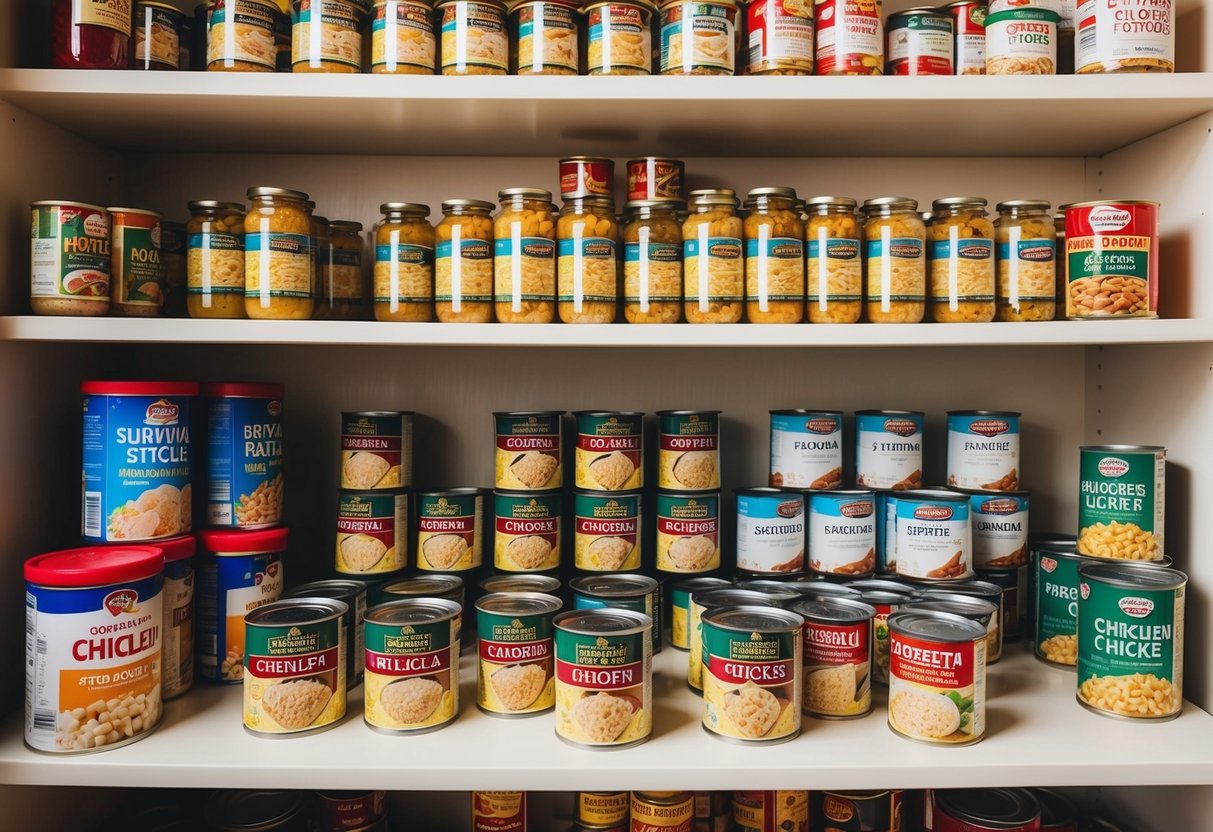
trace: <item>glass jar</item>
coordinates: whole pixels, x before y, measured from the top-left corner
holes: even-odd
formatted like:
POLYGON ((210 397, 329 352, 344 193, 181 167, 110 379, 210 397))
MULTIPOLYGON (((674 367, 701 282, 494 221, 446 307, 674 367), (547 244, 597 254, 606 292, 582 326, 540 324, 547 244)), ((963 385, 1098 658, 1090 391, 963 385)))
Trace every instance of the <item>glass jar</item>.
POLYGON ((161 256, 164 273, 164 298, 163 315, 173 317, 184 317, 186 313, 187 269, 186 261, 187 255, 186 228, 185 223, 166 221, 161 223, 161 256))
POLYGON ((493 321, 493 222, 490 216, 495 205, 487 201, 456 199, 442 202, 443 217, 436 229, 435 294, 435 313, 441 323, 489 323, 493 321))
POLYGON ((580 0, 519 0, 510 6, 511 42, 511 71, 518 75, 578 75, 580 67, 579 52, 580 0))
POLYGON ((242 204, 205 200, 188 203, 191 217, 187 225, 187 309, 190 316, 198 318, 245 318, 245 271, 244 230, 245 208, 242 204))
POLYGON ((751 323, 799 323, 804 317, 805 278, 804 243, 804 226, 796 210, 796 194, 794 189, 783 187, 756 188, 747 193, 746 207, 749 212, 744 221, 746 292, 746 316, 751 323))
POLYGON ((351 0, 293 0, 291 10, 292 32, 292 71, 296 73, 335 73, 350 74, 362 72, 362 25, 365 14, 362 5, 351 0))
POLYGON ((613 323, 616 315, 618 288, 618 225, 615 218, 613 200, 607 197, 570 198, 564 204, 557 221, 558 255, 558 314, 563 323, 613 323))
POLYGON ((311 248, 313 260, 312 272, 313 282, 313 297, 317 299, 320 295, 321 277, 323 264, 328 258, 328 250, 330 243, 330 223, 328 219, 315 214, 316 203, 312 201, 305 202, 306 208, 311 212, 311 248))
POLYGON ((682 230, 678 214, 685 209, 685 202, 675 199, 656 199, 627 202, 626 209, 628 213, 624 233, 624 316, 628 323, 678 323, 682 316, 682 230))
POLYGON ((916 323, 922 321, 925 310, 926 278, 925 242, 926 226, 918 212, 916 200, 903 197, 882 197, 866 200, 864 204, 867 271, 866 306, 868 320, 874 323, 916 323))
POLYGON ((350 221, 331 221, 329 225, 328 245, 321 249, 324 255, 320 270, 320 285, 314 317, 318 319, 361 320, 367 318, 364 285, 362 223, 350 221))
POLYGON ((742 319, 745 271, 742 253, 743 222, 736 212, 738 202, 734 191, 730 189, 691 190, 688 208, 689 214, 682 224, 684 275, 684 310, 689 323, 736 323, 742 319))
POLYGON ((929 309, 931 320, 942 323, 957 322, 991 322, 995 313, 994 225, 988 218, 986 199, 974 197, 950 197, 933 201, 933 217, 930 227, 930 253, 929 309))
POLYGON ((1065 220, 1065 214, 1068 204, 1059 205, 1053 216, 1056 244, 1055 249, 1057 258, 1056 265, 1055 298, 1063 300, 1060 304, 1055 301, 1055 308, 1054 320, 1066 320, 1064 299, 1068 286, 1068 267, 1067 234, 1065 220))
POLYGON ((437 46, 434 28, 433 5, 427 0, 374 0, 371 28, 372 33, 371 72, 378 74, 400 74, 433 75, 435 70, 437 46))
POLYGON ((314 256, 312 246, 312 225, 307 194, 291 190, 267 187, 249 188, 250 208, 245 217, 245 305, 247 317, 254 319, 310 319, 314 310, 313 289, 314 256))
POLYGON ((88 0, 53 0, 51 11, 52 31, 51 44, 53 69, 125 69, 129 67, 132 33, 132 15, 131 0, 115 0, 101 4, 88 0))
POLYGON ((555 317, 556 295, 555 227, 550 192, 534 188, 510 188, 499 192, 501 210, 494 222, 494 289, 496 318, 499 323, 552 323, 555 317))
POLYGON ((509 68, 509 45, 506 24, 506 5, 498 0, 444 0, 437 5, 441 36, 440 66, 442 75, 506 75, 509 68))
POLYGON ((282 13, 275 5, 267 0, 212 0, 209 13, 207 59, 207 71, 258 72, 275 72, 277 67, 278 48, 275 36, 275 26, 282 13))
POLYGON ((736 59, 740 44, 739 8, 735 0, 665 0, 660 5, 660 72, 664 75, 735 75, 736 59))
POLYGON ((428 219, 430 211, 429 205, 391 201, 380 206, 382 217, 375 227, 375 256, 373 290, 375 320, 381 321, 410 322, 427 322, 431 320, 434 294, 434 262, 435 232, 428 219))
POLYGON ((997 319, 1004 321, 1040 321, 1053 320, 1056 313, 1056 283, 1057 261, 1054 221, 1050 213, 1050 203, 1042 200, 1016 200, 1000 203, 996 207, 999 215, 996 223, 997 319))
POLYGON ((643 0, 606 0, 606 2, 592 2, 584 8, 587 49, 587 70, 589 75, 649 75, 652 70, 652 20, 657 7, 643 0))
POLYGON ((135 3, 133 23, 134 68, 144 70, 179 70, 182 50, 188 50, 188 41, 183 38, 187 22, 186 15, 174 7, 165 3, 142 0, 135 3))
POLYGON ((861 231, 856 200, 844 197, 820 196, 806 200, 807 280, 808 320, 813 323, 857 323, 862 313, 863 276, 861 252, 861 231))

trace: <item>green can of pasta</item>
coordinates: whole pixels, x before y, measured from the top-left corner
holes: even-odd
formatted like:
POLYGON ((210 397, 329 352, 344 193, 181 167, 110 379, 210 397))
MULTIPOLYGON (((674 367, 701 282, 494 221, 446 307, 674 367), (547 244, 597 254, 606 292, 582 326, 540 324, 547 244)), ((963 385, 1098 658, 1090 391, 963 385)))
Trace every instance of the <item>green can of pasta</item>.
POLYGON ((595 491, 629 491, 643 487, 643 412, 580 411, 575 413, 577 432, 575 451, 575 484, 577 488, 595 491))
POLYGON ((424 571, 468 571, 478 569, 483 563, 482 543, 485 501, 489 491, 479 488, 454 488, 456 489, 417 491, 417 569, 424 571))
POLYGON ((700 491, 720 488, 719 439, 719 411, 680 411, 659 411, 658 488, 671 491, 700 491))
POLYGON ((660 492, 656 496, 656 569, 661 572, 680 574, 693 574, 714 571, 720 567, 721 559, 719 511, 720 499, 719 491, 685 495, 660 492))
POLYGON ((1164 554, 1165 478, 1166 449, 1158 446, 1130 445, 1083 446, 1080 450, 1080 491, 1077 551, 1081 555, 1121 560, 1158 561, 1164 554))
POLYGON ((458 713, 460 604, 435 597, 395 601, 377 606, 368 611, 365 622, 365 643, 364 720, 375 730, 391 733, 418 733, 436 730, 454 721, 458 713))

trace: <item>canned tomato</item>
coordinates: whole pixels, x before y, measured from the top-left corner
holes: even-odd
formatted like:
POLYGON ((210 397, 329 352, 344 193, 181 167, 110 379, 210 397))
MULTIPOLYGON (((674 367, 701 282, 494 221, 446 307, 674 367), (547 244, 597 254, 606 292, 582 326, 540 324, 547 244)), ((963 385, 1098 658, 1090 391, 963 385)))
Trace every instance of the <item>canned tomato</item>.
POLYGON ((656 496, 656 567, 659 572, 686 574, 709 572, 719 568, 721 563, 719 513, 720 493, 706 493, 691 495, 670 494, 659 492, 656 496))
POLYGON ((808 562, 811 573, 853 576, 871 575, 876 569, 876 527, 883 519, 877 517, 875 495, 869 490, 852 490, 848 491, 813 492, 808 495, 808 562))
POLYGON ((948 411, 947 416, 947 484, 958 488, 983 491, 1016 491, 1019 487, 1020 444, 1019 431, 1020 413, 1005 411, 948 411))
POLYGON ((645 742, 652 734, 652 639, 653 621, 649 616, 632 610, 611 608, 567 611, 554 618, 556 654, 556 735, 572 745, 593 748, 627 748, 645 742))
POLYGON ((416 556, 418 569, 424 571, 471 571, 479 568, 483 561, 484 510, 488 490, 480 487, 417 491, 417 508, 418 526, 416 556))
POLYGON ((907 76, 938 75, 954 75, 953 34, 952 20, 948 12, 932 8, 921 7, 890 14, 886 23, 886 34, 887 40, 885 74, 907 76))
POLYGON ((965 745, 979 742, 985 735, 986 697, 986 629, 970 619, 944 612, 921 610, 912 611, 901 609, 888 618, 890 659, 888 720, 890 728, 901 736, 930 744, 965 745))
POLYGON ((630 802, 630 832, 692 832, 694 816, 694 795, 690 792, 642 792, 632 791, 630 802))
POLYGON ((626 826, 629 818, 629 792, 577 792, 575 798, 574 821, 585 828, 611 829, 626 826))
POLYGON ((502 574, 488 577, 481 581, 480 586, 483 594, 504 593, 533 592, 554 595, 560 591, 561 583, 559 579, 551 576, 527 574, 502 574))
POLYGON ((789 608, 804 618, 803 635, 803 711, 816 717, 836 719, 865 716, 872 711, 871 687, 872 683, 872 628, 877 609, 861 601, 842 598, 811 598, 794 602, 789 608))
POLYGON ((1038 832, 1040 828, 1040 807, 1035 797, 1026 789, 997 789, 972 789, 936 790, 932 792, 933 832, 1038 832))
POLYGON ((242 680, 245 651, 244 617, 248 612, 280 599, 284 585, 283 557, 285 553, 288 533, 286 528, 247 532, 199 531, 200 555, 197 570, 196 604, 198 632, 198 671, 206 681, 235 683, 242 680))
POLYGON ((461 607, 453 601, 427 598, 389 602, 375 607, 366 613, 365 636, 365 664, 364 719, 369 726, 380 731, 417 733, 435 730, 452 722, 458 714, 459 626, 461 607))
POLYGON ((658 487, 669 491, 699 491, 720 488, 719 411, 659 411, 658 416, 659 424, 658 487))
POLYGON ((364 411, 342 413, 341 460, 341 488, 352 490, 392 489, 411 486, 412 482, 412 446, 414 413, 405 411, 364 411))
POLYGON ((121 746, 142 738, 158 725, 162 711, 163 576, 165 556, 159 547, 124 546, 120 547, 75 549, 35 556, 25 562, 26 598, 26 677, 25 744, 39 751, 66 753, 121 746))
POLYGON ((309 733, 333 726, 344 717, 346 710, 346 673, 344 632, 341 619, 349 610, 344 602, 323 598, 295 598, 274 602, 256 609, 245 616, 244 699, 244 725, 247 730, 258 735, 279 735, 309 733))
POLYGON ((559 160, 560 193, 563 199, 580 198, 598 196, 613 197, 614 173, 614 162, 611 158, 584 156, 575 156, 559 160))
POLYGON ((562 606, 561 601, 553 596, 532 592, 511 592, 486 595, 477 602, 478 662, 478 707, 490 716, 507 717, 529 716, 548 711, 554 706, 553 619, 562 606))
POLYGON ((839 792, 811 791, 811 828, 827 830, 834 832, 902 832, 902 790, 889 790, 885 791, 867 791, 839 792))
POLYGON ((902 493, 896 500, 897 575, 909 578, 932 581, 947 581, 971 577, 973 573, 970 503, 968 496, 939 491, 902 493))
POLYGON ((368 603, 368 586, 361 581, 336 579, 312 582, 295 587, 283 594, 284 598, 314 597, 335 599, 345 603, 348 609, 342 620, 346 649, 346 668, 347 688, 355 687, 362 682, 364 671, 364 624, 368 603))
POLYGON ((32 224, 31 245, 31 307, 34 314, 91 316, 107 314, 109 310, 111 261, 109 215, 102 207, 85 203, 48 200, 31 203, 32 224))
POLYGON ((224 384, 207 384, 208 446, 207 522, 212 526, 246 529, 269 528, 282 523, 284 494, 283 413, 283 386, 275 384, 224 384))
POLYGON ((541 572, 556 569, 560 564, 563 499, 560 493, 522 494, 497 491, 494 495, 495 509, 495 550, 494 565, 499 570, 521 572, 541 572))
POLYGON ((643 485, 643 412, 581 411, 574 414, 577 426, 575 453, 575 486, 580 489, 603 491, 626 491, 640 489, 643 485))
POLYGON ((1077 550, 1079 554, 1112 559, 1155 561, 1164 555, 1165 483, 1166 449, 1158 446, 1106 445, 1080 447, 1080 493, 1077 550))
POLYGON ((882 591, 884 590, 869 590, 861 593, 858 599, 872 606, 876 611, 873 623, 873 681, 878 684, 887 685, 889 680, 889 632, 887 623, 889 616, 899 610, 902 605, 909 602, 909 593, 882 591))
POLYGON ((1018 641, 1023 637, 1025 624, 1024 620, 1027 603, 1027 565, 1008 569, 976 569, 978 583, 988 583, 1001 589, 1001 611, 1002 639, 1004 643, 1018 641))
POLYGON ((359 575, 392 573, 405 568, 408 562, 408 494, 404 491, 367 492, 363 491, 340 491, 338 497, 338 508, 336 526, 336 571, 344 574, 359 575))
POLYGON ((1079 566, 1077 683, 1077 699, 1083 706, 1098 713, 1138 719, 1165 720, 1178 716, 1183 706, 1182 689, 1184 628, 1184 606, 1188 576, 1177 570, 1160 567, 1088 562, 1079 566))
POLYGON ((159 316, 163 305, 164 295, 164 269, 161 257, 161 217, 159 213, 142 209, 107 207, 110 218, 112 305, 115 314, 129 316, 159 316))
POLYGON ((986 664, 991 665, 997 662, 1001 654, 1001 631, 999 625, 999 604, 983 598, 938 590, 929 590, 911 600, 901 608, 913 611, 937 611, 965 617, 981 625, 987 636, 986 664))
POLYGON ((739 571, 761 574, 786 574, 804 571, 805 529, 805 499, 803 494, 788 492, 767 488, 736 489, 737 503, 737 567, 739 571))
POLYGON ((801 730, 802 638, 803 620, 799 614, 751 605, 710 610, 702 614, 704 727, 707 732, 720 738, 741 743, 774 744, 794 739, 801 730))
POLYGON ((985 46, 985 22, 987 14, 987 5, 976 0, 957 0, 942 8, 952 16, 954 74, 959 75, 984 75, 986 71, 985 64, 986 51, 985 46))
POLYGON ((748 5, 746 14, 747 22, 746 29, 749 45, 747 75, 811 75, 813 71, 814 49, 814 25, 812 5, 802 0, 753 0, 748 5))
POLYGON ((318 806, 318 832, 337 832, 341 830, 373 830, 376 824, 383 822, 387 815, 387 793, 383 791, 323 791, 315 793, 318 806))
POLYGON ((990 569, 1015 568, 1026 564, 1029 528, 1029 492, 1020 492, 996 494, 968 492, 972 527, 973 560, 976 568, 990 569))
POLYGON ((683 199, 685 164, 680 160, 656 157, 645 157, 627 162, 627 181, 628 201, 667 199, 683 199))
POLYGON ((472 792, 472 832, 527 832, 527 792, 495 791, 486 792, 472 792))
POLYGON ((186 382, 84 382, 80 385, 83 396, 83 480, 82 535, 86 541, 109 543, 166 539, 187 533, 192 529, 191 442, 190 404, 199 391, 198 384, 186 382))
POLYGON ((1094 317, 1157 317, 1158 291, 1158 203, 1145 201, 1110 201, 1077 203, 1066 206, 1066 317, 1072 319, 1084 319, 1094 317))
POLYGON ((821 490, 836 489, 842 486, 842 434, 843 414, 839 411, 816 411, 798 409, 770 411, 770 462, 769 485, 773 487, 803 488, 821 490))
POLYGON ((705 658, 703 650, 704 644, 702 636, 702 616, 706 611, 728 607, 747 606, 780 607, 782 600, 760 592, 729 587, 718 589, 708 588, 693 590, 690 598, 688 618, 688 632, 690 643, 688 658, 688 685, 693 691, 702 692, 705 658))
POLYGON ((595 609, 608 608, 625 609, 643 613, 652 620, 651 632, 653 653, 660 652, 662 624, 661 607, 661 590, 659 582, 647 576, 622 574, 616 575, 586 576, 572 579, 568 584, 573 593, 573 609, 595 609))
POLYGON ((691 635, 689 617, 690 598, 693 592, 710 590, 729 586, 729 581, 719 578, 701 577, 681 580, 674 583, 671 589, 670 617, 671 623, 671 646, 685 651, 690 649, 691 635))
POLYGON ((781 791, 734 791, 732 799, 732 817, 736 828, 750 832, 809 832, 809 792, 802 790, 781 791))
POLYGON ((923 449, 923 413, 916 411, 867 410, 856 412, 857 452, 856 458, 857 466, 856 484, 862 487, 900 491, 920 488, 922 483, 923 449))
POLYGON ((880 75, 884 66, 884 38, 880 4, 873 2, 854 2, 850 0, 814 0, 815 15, 817 23, 816 75, 880 75))
POLYGON ((560 489, 562 482, 562 429, 563 411, 545 411, 523 412, 494 412, 496 457, 495 472, 495 488, 531 491, 543 491, 560 489))

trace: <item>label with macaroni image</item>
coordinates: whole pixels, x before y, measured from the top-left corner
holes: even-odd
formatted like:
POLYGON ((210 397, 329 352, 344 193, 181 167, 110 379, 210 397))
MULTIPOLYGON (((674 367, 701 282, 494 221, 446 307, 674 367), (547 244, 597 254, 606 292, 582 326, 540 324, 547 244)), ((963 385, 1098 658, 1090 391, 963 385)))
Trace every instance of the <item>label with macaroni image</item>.
POLYGON ((251 232, 245 236, 246 258, 246 298, 260 298, 263 306, 267 306, 270 298, 288 298, 311 299, 313 295, 311 283, 313 258, 312 238, 305 234, 271 232, 267 233, 251 232))
POLYGON ((1075 667, 1077 655, 1078 570, 1083 558, 1072 553, 1047 549, 1033 549, 1031 557, 1035 591, 1034 606, 1034 652, 1038 658, 1055 665, 1075 667))
POLYGON ((930 298, 933 303, 963 302, 989 302, 994 300, 994 248, 992 239, 959 237, 954 240, 936 240, 931 243, 928 253, 933 274, 942 274, 942 279, 931 280, 932 290, 930 298), (980 291, 974 291, 972 283, 980 284, 980 291), (981 279, 988 276, 988 280, 981 279))
POLYGON ((1165 484, 1166 448, 1147 446, 1086 446, 1080 449, 1080 473, 1078 554, 1096 557, 1129 560, 1160 560, 1164 554, 1165 484))
MULTIPOLYGON (((799 301, 803 298, 804 246, 801 240, 793 238, 769 237, 765 241, 758 239, 747 239, 745 245, 747 273, 758 276, 754 282, 747 281, 747 285, 758 288, 758 294, 747 291, 746 301, 761 303, 768 301, 799 301), (765 283, 770 286, 763 298, 762 292, 765 283)), ((759 232, 767 231, 764 226, 759 232)))
POLYGON ((750 3, 747 10, 748 52, 748 73, 755 74, 764 72, 794 69, 804 74, 812 74, 814 55, 814 28, 812 4, 806 0, 766 0, 750 3))
POLYGON ((457 249, 452 240, 438 241, 436 245, 435 276, 435 300, 441 302, 492 302, 493 261, 494 257, 492 241, 477 239, 460 239, 457 249), (460 267, 460 290, 456 297, 453 265, 457 260, 460 267))
POLYGON ((134 55, 137 66, 156 64, 167 69, 176 70, 179 64, 180 44, 180 36, 178 32, 178 23, 180 15, 170 10, 143 4, 139 9, 134 32, 134 55))
POLYGON ((649 35, 649 20, 652 13, 645 7, 624 2, 595 5, 588 12, 587 40, 588 74, 600 74, 625 72, 631 74, 649 74, 651 70, 651 39, 649 35))
POLYGON ((387 72, 393 72, 399 67, 415 67, 429 74, 434 70, 436 47, 431 8, 428 4, 417 0, 393 0, 375 4, 371 27, 372 37, 371 71, 383 66, 387 72), (394 19, 390 16, 393 7, 395 11, 394 19))
POLYGON ((520 237, 516 248, 514 239, 507 237, 494 240, 494 248, 496 284, 495 291, 495 302, 503 303, 552 300, 555 286, 556 266, 556 242, 544 237, 520 237), (521 277, 519 290, 514 290, 511 279, 515 260, 519 261, 521 277))
POLYGON ((187 239, 188 255, 193 260, 194 252, 198 252, 199 267, 189 269, 187 289, 187 294, 203 296, 203 308, 210 307, 208 295, 245 295, 244 265, 245 261, 245 244, 243 235, 218 232, 191 233, 187 239))
POLYGON ((443 71, 451 69, 461 73, 470 67, 480 67, 503 74, 508 73, 508 40, 504 15, 504 8, 493 3, 470 2, 449 3, 441 8, 441 67, 443 71))
POLYGON ((418 303, 429 303, 432 288, 429 284, 429 273, 434 263, 435 249, 425 246, 394 242, 375 246, 375 303, 409 302, 418 303))
MULTIPOLYGON (((925 263, 925 246, 923 240, 916 238, 899 238, 893 237, 889 239, 887 249, 883 240, 877 239, 867 241, 866 249, 867 269, 870 282, 880 283, 878 276, 882 275, 885 259, 891 260, 890 267, 895 271, 900 268, 912 268, 916 265, 920 267, 925 263)), ((923 302, 925 298, 925 285, 923 293, 892 293, 872 300, 899 302, 923 302)))
POLYGON ((275 16, 279 13, 273 3, 266 0, 216 0, 209 11, 208 64, 230 68, 239 63, 246 63, 273 71, 276 67, 278 54, 275 39, 275 16))
POLYGON ((812 303, 821 301, 823 296, 830 301, 858 301, 862 299, 861 265, 860 261, 861 243, 858 239, 840 238, 828 238, 823 235, 822 239, 809 239, 807 246, 807 272, 808 276, 807 299, 812 303), (848 270, 854 274, 854 280, 849 283, 853 286, 853 291, 830 291, 847 286, 847 282, 831 280, 832 273, 848 270), (823 247, 825 254, 822 258, 823 247))
POLYGON ((744 263, 742 261, 744 247, 741 239, 729 237, 707 237, 706 248, 701 249, 700 240, 695 238, 684 241, 684 261, 687 265, 686 284, 686 298, 688 302, 697 300, 702 306, 708 303, 742 301, 744 263), (707 275, 700 274, 699 267, 705 257, 707 275), (735 287, 736 293, 721 291, 724 286, 735 287), (727 279, 735 271, 738 280, 733 284, 727 279), (705 285, 707 289, 706 297, 701 296, 701 289, 705 285), (696 273, 690 274, 690 266, 693 262, 696 273), (722 276, 719 280, 714 279, 718 273, 722 276))
POLYGON ((363 11, 353 0, 297 0, 292 5, 292 48, 293 64, 319 67, 330 63, 350 67, 356 72, 361 70, 362 47, 361 26, 363 11))
POLYGON ((735 66, 736 27, 739 10, 734 3, 694 2, 689 1, 667 6, 661 9, 660 56, 661 74, 708 72, 733 74, 735 66))
POLYGON ((579 13, 576 7, 546 0, 540 3, 524 4, 517 9, 518 15, 518 69, 519 73, 563 70, 569 74, 577 74, 579 70, 576 17, 579 13), (537 19, 536 10, 542 10, 537 19))
POLYGON ((616 277, 616 244, 614 240, 597 237, 561 238, 557 244, 559 284, 561 288, 558 298, 561 302, 570 303, 593 302, 614 303, 616 299, 615 289, 616 277))

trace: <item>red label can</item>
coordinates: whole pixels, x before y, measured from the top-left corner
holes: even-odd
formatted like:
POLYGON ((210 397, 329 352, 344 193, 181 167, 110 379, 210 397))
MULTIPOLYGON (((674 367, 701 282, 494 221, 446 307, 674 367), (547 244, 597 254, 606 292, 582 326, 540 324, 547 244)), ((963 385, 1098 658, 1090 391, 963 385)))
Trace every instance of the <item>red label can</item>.
POLYGON ((986 4, 972 0, 956 0, 943 8, 951 14, 953 22, 954 68, 955 75, 985 75, 985 22, 988 10, 986 4))
POLYGON ((749 49, 748 75, 811 75, 813 71, 814 49, 814 30, 812 0, 754 0, 747 6, 746 27, 749 49))
POLYGON ((613 197, 614 169, 614 161, 608 158, 598 157, 578 156, 560 159, 559 166, 560 190, 562 197, 566 199, 595 196, 613 197))
POLYGON ((488 791, 486 792, 472 792, 472 832, 527 832, 527 805, 525 792, 488 791))
POLYGON ((902 790, 889 790, 884 791, 825 792, 812 791, 811 829, 842 832, 902 832, 902 790))
POLYGON ((1142 317, 1157 318, 1158 280, 1158 203, 1145 201, 1110 200, 1075 204, 1066 207, 1065 269, 1067 285, 1066 298, 1066 317, 1072 319, 1142 317))
POLYGON ((685 166, 682 161, 666 158, 646 157, 642 159, 632 160, 627 163, 628 183, 628 200, 679 199, 683 197, 683 187, 685 166))
POLYGON ((880 0, 814 0, 817 28, 816 75, 880 75, 884 66, 884 40, 880 0))
POLYGON ((386 791, 343 791, 341 792, 317 792, 317 800, 319 805, 318 824, 318 832, 340 832, 344 830, 362 830, 379 822, 386 817, 386 791))
POLYGON ((931 827, 934 832, 1041 832, 1041 810, 1037 799, 1026 789, 997 789, 961 789, 932 791, 930 799, 931 827))

